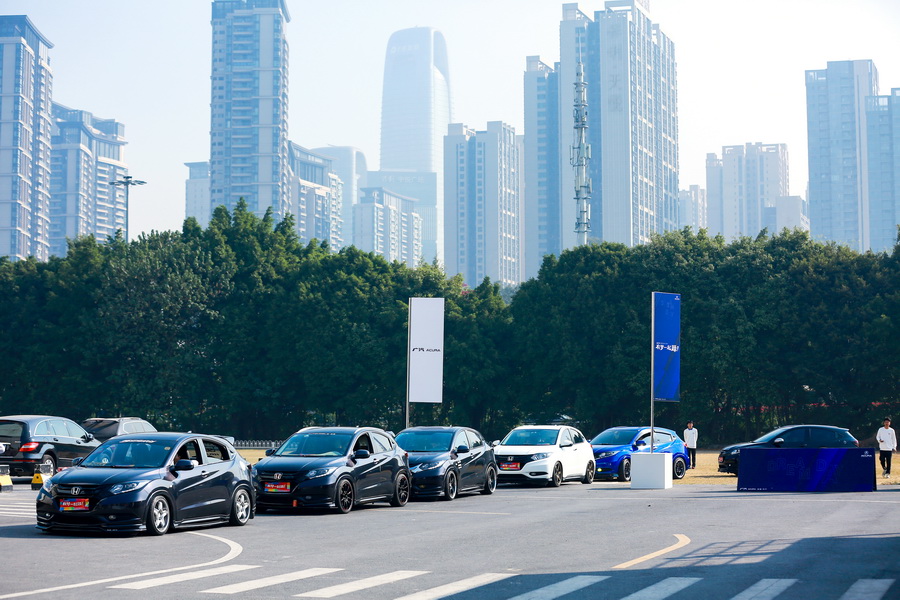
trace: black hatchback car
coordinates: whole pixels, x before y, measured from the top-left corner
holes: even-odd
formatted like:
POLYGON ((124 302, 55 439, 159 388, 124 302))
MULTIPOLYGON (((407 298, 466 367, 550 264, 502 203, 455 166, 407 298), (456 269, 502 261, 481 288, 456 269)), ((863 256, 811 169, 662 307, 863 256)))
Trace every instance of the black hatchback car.
POLYGON ((410 454, 409 462, 412 475, 412 493, 414 497, 440 497, 446 500, 452 500, 461 492, 479 491, 484 494, 492 494, 496 488, 498 470, 493 449, 476 430, 462 427, 413 427, 401 431, 396 438, 398 445, 410 454))
POLYGON ((14 415, 12 416, 0 416, 0 465, 9 465, 11 476, 33 476, 39 465, 47 465, 54 474, 58 467, 70 467, 76 457, 85 457, 101 444, 75 422, 63 417, 40 415, 14 415))
POLYGON ((779 428, 770 432, 751 442, 735 444, 725 447, 720 453, 718 459, 718 472, 737 474, 739 466, 739 456, 742 448, 832 448, 855 447, 859 446, 858 440, 852 436, 846 428, 822 425, 794 425, 779 428))
POLYGON ((85 459, 75 461, 76 465, 45 481, 36 499, 37 527, 43 530, 88 530, 114 532, 146 531, 154 535, 162 535, 172 527, 195 526, 229 522, 233 525, 243 525, 253 517, 255 509, 255 491, 252 484, 250 466, 224 438, 218 436, 189 433, 143 433, 116 437, 101 445, 85 459))
POLYGON ((332 507, 344 514, 360 503, 386 501, 397 507, 405 505, 410 497, 410 473, 407 453, 400 448, 389 433, 377 428, 367 427, 312 427, 299 430, 276 449, 266 451, 267 456, 254 465, 259 508, 332 507))

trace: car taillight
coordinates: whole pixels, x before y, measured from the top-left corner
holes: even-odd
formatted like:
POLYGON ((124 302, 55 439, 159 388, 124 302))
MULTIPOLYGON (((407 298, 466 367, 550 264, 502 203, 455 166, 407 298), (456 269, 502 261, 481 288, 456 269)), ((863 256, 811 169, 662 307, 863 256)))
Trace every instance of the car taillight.
POLYGON ((19 451, 23 453, 28 452, 33 452, 38 449, 40 444, 37 442, 28 442, 20 446, 19 451))

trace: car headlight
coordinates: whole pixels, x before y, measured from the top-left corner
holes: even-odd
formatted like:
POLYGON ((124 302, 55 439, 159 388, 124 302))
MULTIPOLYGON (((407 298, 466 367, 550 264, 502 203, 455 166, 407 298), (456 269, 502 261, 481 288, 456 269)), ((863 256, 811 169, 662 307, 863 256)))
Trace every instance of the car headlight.
POLYGON ((138 490, 146 486, 150 482, 147 480, 143 481, 138 481, 112 485, 109 491, 112 494, 116 494, 130 492, 138 490))
POLYGON ((311 470, 306 474, 306 478, 315 478, 324 476, 328 475, 332 473, 336 470, 336 467, 330 467, 328 468, 319 468, 311 470))
POLYGON ((52 477, 50 478, 43 479, 42 488, 42 490, 48 493, 51 492, 51 488, 53 487, 52 481, 52 477))
POLYGON ((606 451, 595 455, 595 459, 599 459, 608 458, 618 454, 618 451, 606 451))
POLYGON ((740 449, 734 449, 727 451, 727 453, 730 457, 731 456, 738 454, 740 451, 740 449))
POLYGON ((530 457, 531 461, 536 461, 545 459, 550 458, 552 454, 548 452, 549 453, 537 453, 533 455, 530 457))
POLYGON ((415 472, 425 471, 439 468, 445 465, 447 461, 445 460, 441 460, 439 461, 430 462, 426 463, 422 463, 411 468, 415 472))

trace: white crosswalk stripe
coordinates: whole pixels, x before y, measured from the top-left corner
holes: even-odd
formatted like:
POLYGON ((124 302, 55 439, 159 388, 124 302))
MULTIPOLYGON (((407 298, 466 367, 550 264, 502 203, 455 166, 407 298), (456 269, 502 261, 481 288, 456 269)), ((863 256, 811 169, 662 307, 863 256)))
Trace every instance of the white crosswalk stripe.
POLYGON ((429 573, 428 571, 407 571, 401 570, 385 574, 311 591, 299 594, 295 597, 329 598, 378 586, 383 585, 429 573))
POLYGON ((480 575, 461 580, 448 584, 421 591, 394 599, 397 600, 435 600, 449 596, 502 580, 513 576, 513 574, 493 573, 485 573, 480 575))
POLYGON ((310 568, 304 570, 284 574, 235 584, 218 587, 206 590, 202 590, 202 593, 236 594, 271 586, 295 581, 336 572, 344 570, 337 568, 310 568))
POLYGON ((133 582, 112 586, 109 588, 126 589, 143 589, 209 577, 224 574, 258 568, 258 565, 230 565, 215 568, 177 574, 133 582))
POLYGON ((661 600, 670 596, 701 580, 701 578, 672 577, 663 580, 642 590, 623 598, 623 600, 661 600))
POLYGON ((845 594, 841 596, 840 600, 880 600, 895 581, 894 579, 860 579, 851 586, 845 594))
POLYGON ((22 517, 25 518, 35 518, 35 513, 34 509, 29 510, 21 509, 22 510, 8 509, 0 508, 0 516, 22 517))
POLYGON ((775 598, 782 592, 795 583, 797 579, 763 579, 758 582, 740 594, 739 594, 731 600, 771 600, 775 598))
POLYGON ((577 576, 516 596, 509 600, 551 600, 589 586, 609 578, 608 576, 577 576))

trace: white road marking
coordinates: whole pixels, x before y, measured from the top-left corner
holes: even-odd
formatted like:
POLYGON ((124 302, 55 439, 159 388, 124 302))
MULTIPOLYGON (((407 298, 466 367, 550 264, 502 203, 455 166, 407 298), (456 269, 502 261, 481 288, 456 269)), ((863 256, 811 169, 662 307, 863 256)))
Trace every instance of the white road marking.
POLYGON ((54 592, 109 583, 129 579, 144 577, 185 570, 201 568, 218 564, 229 561, 240 555, 243 550, 241 545, 228 539, 206 533, 194 532, 187 532, 188 534, 206 537, 222 542, 228 545, 230 549, 226 555, 218 559, 204 563, 129 575, 115 577, 79 583, 1 595, 0 600, 15 598, 38 594, 54 592))
POLYGON ((472 589, 481 586, 496 582, 514 576, 514 574, 492 573, 486 573, 448 584, 421 591, 394 599, 397 600, 435 600, 472 589))
POLYGON ((758 582, 743 592, 734 597, 732 600, 771 600, 775 598, 782 592, 798 581, 795 579, 763 579, 758 582))
POLYGON ((385 574, 311 591, 296 595, 296 597, 329 598, 378 586, 429 573, 429 571, 409 571, 401 570, 385 574))
POLYGON ((241 593, 253 590, 280 584, 331 573, 344 570, 339 568, 310 568, 304 570, 288 573, 281 575, 268 577, 220 587, 204 590, 200 593, 211 593, 230 594, 241 593))
POLYGON ((661 550, 651 553, 612 567, 614 569, 624 569, 676 550, 689 544, 691 540, 686 536, 682 534, 673 534, 678 541, 674 544, 661 550))
POLYGON ((589 586, 598 582, 610 578, 607 576, 577 576, 516 596, 509 600, 551 600, 589 586))
POLYGON ((229 573, 242 571, 250 569, 259 568, 259 565, 227 565, 221 567, 171 575, 111 586, 109 588, 122 589, 129 589, 140 590, 165 585, 220 575, 229 573))
POLYGON ((882 598, 895 581, 894 579, 861 579, 852 585, 845 594, 841 596, 840 600, 878 600, 882 598))
POLYGON ((653 585, 628 596, 621 600, 661 600, 674 594, 701 580, 701 578, 689 578, 672 577, 663 580, 653 585))

